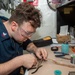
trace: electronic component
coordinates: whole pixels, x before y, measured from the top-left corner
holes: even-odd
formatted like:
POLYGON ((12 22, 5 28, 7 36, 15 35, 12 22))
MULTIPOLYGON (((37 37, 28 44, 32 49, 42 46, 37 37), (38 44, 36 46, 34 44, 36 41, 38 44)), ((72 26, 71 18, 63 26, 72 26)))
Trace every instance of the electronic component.
POLYGON ((50 48, 52 49, 50 50, 54 51, 58 51, 58 47, 56 46, 54 46, 50 48))

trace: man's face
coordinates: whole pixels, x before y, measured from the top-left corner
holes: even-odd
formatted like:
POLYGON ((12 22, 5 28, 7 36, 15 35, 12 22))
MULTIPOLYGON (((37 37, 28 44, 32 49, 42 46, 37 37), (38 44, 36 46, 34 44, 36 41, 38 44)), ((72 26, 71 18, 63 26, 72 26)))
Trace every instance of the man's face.
POLYGON ((29 22, 22 22, 24 23, 20 26, 16 25, 18 26, 15 31, 13 37, 17 42, 21 43, 25 41, 32 36, 32 35, 36 30, 36 28, 33 28, 29 22))

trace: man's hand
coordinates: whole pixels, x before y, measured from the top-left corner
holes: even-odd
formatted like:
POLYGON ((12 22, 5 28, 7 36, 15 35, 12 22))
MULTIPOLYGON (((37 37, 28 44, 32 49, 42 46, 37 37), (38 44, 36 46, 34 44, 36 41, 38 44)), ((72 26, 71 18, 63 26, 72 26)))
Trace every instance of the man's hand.
POLYGON ((24 67, 29 68, 30 68, 36 65, 37 64, 37 60, 35 56, 32 54, 26 54, 21 56, 21 60, 23 60, 23 63, 22 63, 24 67))
POLYGON ((39 59, 43 59, 46 60, 48 55, 48 54, 45 48, 38 48, 32 43, 30 43, 27 47, 28 52, 29 51, 33 51, 39 59))
POLYGON ((46 60, 48 55, 48 54, 45 48, 37 48, 37 50, 35 52, 36 56, 40 59, 42 59, 46 60))

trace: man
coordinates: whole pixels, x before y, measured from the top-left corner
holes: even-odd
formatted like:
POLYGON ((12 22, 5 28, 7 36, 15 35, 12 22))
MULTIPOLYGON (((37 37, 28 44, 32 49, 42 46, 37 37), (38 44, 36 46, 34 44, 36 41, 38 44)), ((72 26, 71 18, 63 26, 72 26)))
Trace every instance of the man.
POLYGON ((0 75, 20 75, 20 70, 21 66, 24 66, 26 68, 30 68, 37 64, 37 60, 35 56, 36 55, 30 54, 24 54, 23 56, 23 50, 25 50, 34 51, 34 52, 39 59, 41 59, 46 60, 47 58, 47 52, 46 50, 42 48, 37 48, 30 40, 30 36, 31 38, 32 34, 36 32, 36 28, 39 27, 40 27, 41 21, 41 16, 40 11, 33 6, 27 3, 22 3, 18 5, 9 19, 6 18, 2 16, 0 18, 0 75))

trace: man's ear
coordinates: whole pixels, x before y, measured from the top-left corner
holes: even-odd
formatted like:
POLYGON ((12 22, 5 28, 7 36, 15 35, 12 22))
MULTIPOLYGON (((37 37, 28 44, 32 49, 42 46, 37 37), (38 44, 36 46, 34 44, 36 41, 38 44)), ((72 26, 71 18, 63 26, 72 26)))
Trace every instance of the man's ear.
POLYGON ((11 22, 11 27, 12 31, 13 31, 17 30, 18 26, 18 24, 14 21, 11 22))

